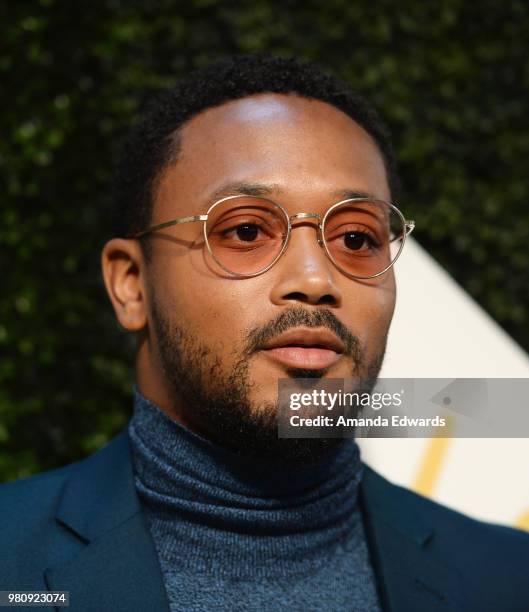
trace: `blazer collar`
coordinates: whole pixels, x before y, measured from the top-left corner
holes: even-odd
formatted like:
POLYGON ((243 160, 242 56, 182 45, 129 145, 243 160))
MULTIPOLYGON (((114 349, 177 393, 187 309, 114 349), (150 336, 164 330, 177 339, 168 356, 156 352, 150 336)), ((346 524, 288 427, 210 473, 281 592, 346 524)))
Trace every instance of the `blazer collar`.
MULTIPOLYGON (((135 489, 128 435, 126 428, 106 446, 95 454, 76 464, 64 486, 55 519, 77 542, 75 554, 58 552, 56 561, 45 569, 45 579, 49 589, 70 591, 71 602, 79 612, 94 610, 124 611, 151 609, 169 612, 169 605, 156 550, 135 489)), ((409 496, 365 465, 359 498, 366 526, 366 534, 383 609, 394 612, 435 611, 447 612, 464 609, 461 599, 460 579, 456 570, 446 566, 431 552, 431 544, 435 537, 434 530, 417 511, 409 496)))
POLYGON ((417 506, 417 501, 410 492, 391 483, 364 464, 364 474, 360 491, 360 503, 366 528, 366 536, 384 610, 414 612, 460 611, 467 609, 463 599, 463 592, 459 570, 445 564, 434 551, 437 537, 434 528, 417 506))

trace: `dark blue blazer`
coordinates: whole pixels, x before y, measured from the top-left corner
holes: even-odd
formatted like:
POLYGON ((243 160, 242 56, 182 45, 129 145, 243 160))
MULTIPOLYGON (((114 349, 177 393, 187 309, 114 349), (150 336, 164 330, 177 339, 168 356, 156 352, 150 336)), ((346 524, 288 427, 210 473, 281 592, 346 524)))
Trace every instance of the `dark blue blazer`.
MULTIPOLYGON (((61 590, 70 591, 70 612, 168 612, 169 608, 156 551, 134 487, 128 436, 125 429, 105 447, 90 457, 62 468, 0 486, 0 590, 61 590)), ((384 610, 408 612, 460 611, 465 612, 529 612, 529 534, 513 529, 474 520, 391 483, 366 466, 361 488, 360 501, 366 524, 369 546, 384 610)))

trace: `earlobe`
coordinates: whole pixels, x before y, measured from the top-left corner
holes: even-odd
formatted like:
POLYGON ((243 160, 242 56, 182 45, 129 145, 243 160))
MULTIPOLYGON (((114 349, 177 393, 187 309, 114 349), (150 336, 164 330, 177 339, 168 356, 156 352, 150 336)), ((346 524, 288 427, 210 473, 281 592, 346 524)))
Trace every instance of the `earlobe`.
POLYGON ((136 240, 122 239, 115 238, 107 242, 102 250, 101 259, 102 273, 106 289, 113 306, 119 324, 127 331, 138 331, 144 328, 147 323, 145 297, 142 275, 144 261, 139 244, 136 240))

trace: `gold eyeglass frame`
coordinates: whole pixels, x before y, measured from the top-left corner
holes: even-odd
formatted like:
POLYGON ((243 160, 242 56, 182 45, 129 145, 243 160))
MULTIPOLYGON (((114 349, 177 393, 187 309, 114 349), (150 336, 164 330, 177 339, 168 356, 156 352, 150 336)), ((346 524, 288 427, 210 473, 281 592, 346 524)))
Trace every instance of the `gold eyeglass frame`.
MULTIPOLYGON (((393 204, 384 200, 362 197, 344 199, 331 205, 322 218, 320 214, 303 212, 291 215, 279 204, 265 197, 242 194, 223 197, 212 204, 205 214, 181 217, 155 225, 134 234, 129 238, 136 239, 158 230, 180 224, 200 221, 204 221, 203 230, 206 245, 211 256, 222 269, 231 275, 241 278, 249 278, 257 276, 266 272, 278 261, 285 251, 289 243, 292 227, 292 221, 296 219, 308 219, 313 218, 318 219, 318 234, 317 243, 324 249, 327 256, 340 272, 351 278, 359 280, 365 280, 377 277, 383 274, 394 265, 401 253, 407 236, 415 229, 415 221, 405 219, 401 211, 393 204), (287 233, 282 248, 270 264, 263 269, 255 273, 247 274, 236 273, 228 269, 218 260, 210 246, 206 230, 207 222, 209 216, 215 207, 227 201, 249 197, 259 199, 273 205, 282 212, 287 223, 287 233), (400 219, 403 227, 402 240, 399 250, 389 265, 381 271, 375 274, 367 276, 356 276, 346 271, 335 261, 328 248, 324 236, 324 227, 329 214, 337 207, 350 202, 364 202, 381 204, 395 211, 400 219)), ((396 236, 393 240, 400 238, 396 236)))

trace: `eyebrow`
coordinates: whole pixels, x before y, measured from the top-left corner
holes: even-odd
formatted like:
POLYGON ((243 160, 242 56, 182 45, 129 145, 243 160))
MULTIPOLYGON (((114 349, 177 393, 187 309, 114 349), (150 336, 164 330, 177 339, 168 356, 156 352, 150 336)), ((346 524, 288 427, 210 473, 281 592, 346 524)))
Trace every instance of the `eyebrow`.
MULTIPOLYGON (((199 214, 204 214, 215 201, 233 195, 244 195, 260 197, 283 193, 285 191, 277 184, 267 184, 247 182, 232 182, 221 186, 213 192, 211 194, 204 206, 200 209, 199 214)), ((332 198, 343 199, 353 199, 357 198, 368 199, 378 199, 375 195, 365 191, 347 188, 337 190, 332 193, 332 198)))
POLYGON ((379 199, 373 194, 366 191, 357 190, 349 189, 341 189, 333 192, 333 197, 344 199, 356 199, 360 198, 364 199, 375 200, 379 199))
POLYGON ((274 193, 281 193, 282 189, 279 185, 273 184, 249 183, 247 182, 234 182, 223 185, 212 193, 211 198, 216 199, 231 195, 242 195, 259 196, 270 195, 274 193))
POLYGON ((205 214, 212 204, 225 197, 236 195, 244 195, 260 197, 282 192, 281 186, 274 184, 266 184, 247 182, 231 182, 221 186, 211 193, 204 204, 197 213, 200 214, 205 214))

